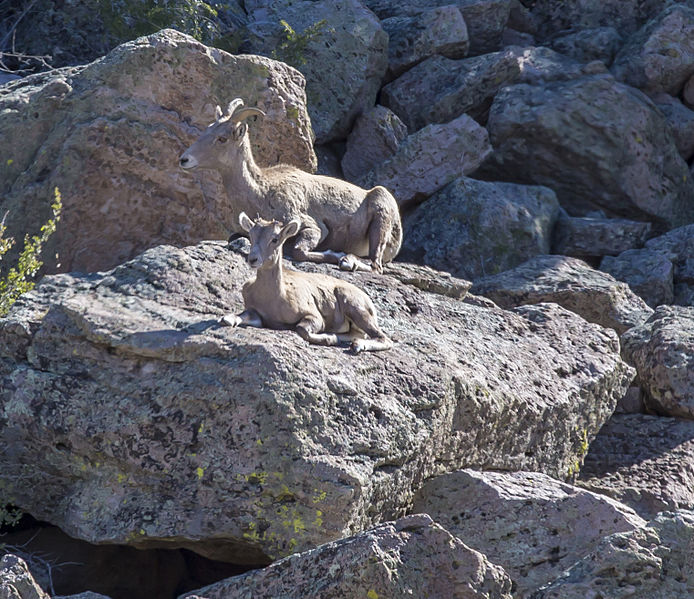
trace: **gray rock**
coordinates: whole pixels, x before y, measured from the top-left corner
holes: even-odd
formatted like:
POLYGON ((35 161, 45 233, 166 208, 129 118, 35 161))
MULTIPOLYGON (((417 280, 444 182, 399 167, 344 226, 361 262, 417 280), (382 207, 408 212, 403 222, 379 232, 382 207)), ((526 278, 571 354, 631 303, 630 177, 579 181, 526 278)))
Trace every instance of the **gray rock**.
POLYGON ((669 7, 628 39, 617 55, 611 68, 616 78, 630 85, 649 92, 665 92, 673 96, 678 95, 687 81, 694 73, 694 8, 681 4, 676 4, 669 7))
POLYGON ((401 208, 419 203, 460 176, 473 173, 492 152, 487 131, 470 117, 464 114, 445 124, 437 124, 429 125, 409 136, 401 142, 393 156, 377 166, 364 177, 358 180, 359 184, 367 188, 377 185, 383 185, 392 192, 401 208))
POLYGON ((532 13, 529 8, 524 5, 520 0, 511 0, 509 16, 507 23, 507 28, 512 28, 519 32, 526 33, 534 36, 537 34, 539 23, 537 19, 532 13))
POLYGON ((507 270, 538 254, 549 253, 551 233, 559 213, 559 206, 555 195, 549 188, 508 183, 485 182, 462 177, 457 179, 431 197, 404 220, 405 244, 400 254, 403 259, 424 263, 467 279, 473 279, 507 270))
POLYGON ((638 373, 637 380, 645 393, 645 402, 650 409, 665 415, 694 419, 694 307, 670 306, 663 305, 656 308, 655 312, 648 321, 626 332, 621 338, 622 354, 627 361, 636 367, 638 373))
POLYGON ((539 22, 539 33, 545 38, 550 38, 554 35, 569 30, 580 30, 611 26, 615 28, 622 36, 632 34, 664 8, 670 4, 672 0, 565 0, 561 2, 554 0, 537 0, 533 3, 532 10, 533 15, 539 22))
POLYGON ((473 286, 470 292, 488 297, 503 308, 543 302, 554 302, 578 314, 588 321, 614 329, 620 334, 629 329, 646 321, 653 312, 642 299, 635 295, 626 284, 617 281, 610 275, 591 268, 582 260, 558 255, 539 255, 510 270, 480 279, 473 286))
POLYGON ((50 599, 49 595, 41 589, 34 579, 25 561, 21 558, 15 555, 7 553, 0 558, 0 599, 50 599))
POLYGON ((535 38, 531 34, 517 31, 515 29, 507 28, 504 31, 502 38, 502 47, 515 46, 535 46, 535 38))
POLYGON ((455 59, 466 57, 469 48, 468 31, 464 20, 459 8, 453 5, 429 9, 415 16, 391 17, 381 22, 384 29, 389 36, 388 54, 389 58, 388 70, 386 74, 387 82, 394 79, 423 60, 436 54, 455 59))
POLYGON ((319 145, 313 147, 317 158, 318 166, 317 164, 316 174, 345 179, 341 165, 341 156, 344 151, 344 144, 336 143, 331 144, 319 145))
POLYGON ((678 99, 666 94, 658 94, 654 99, 655 103, 664 115, 671 129, 677 147, 680 154, 685 160, 689 160, 694 154, 694 111, 689 109, 678 99))
POLYGON ((674 300, 673 275, 674 270, 673 265, 668 253, 643 248, 625 251, 617 256, 605 256, 600 263, 600 270, 608 273, 618 280, 627 283, 633 292, 640 296, 652 309, 662 304, 672 304, 674 300))
POLYGON ((661 511, 681 508, 694 509, 694 425, 691 421, 640 414, 615 414, 604 426, 590 445, 577 484, 595 492, 610 496, 630 506, 644 518, 652 518, 661 511))
POLYGON ((549 42, 553 49, 574 59, 583 62, 590 62, 598 59, 608 66, 613 62, 615 56, 623 43, 623 39, 615 28, 610 26, 582 29, 553 37, 549 42))
POLYGON ((694 305, 694 299, 692 295, 694 291, 694 224, 675 229, 659 237, 653 238, 646 243, 646 248, 654 251, 665 252, 674 265, 673 279, 675 288, 675 296, 672 303, 683 305, 694 305))
POLYGON ((608 534, 633 530, 647 524, 632 509, 611 499, 553 479, 541 473, 521 472, 510 473, 464 470, 429 479, 415 495, 413 510, 426 513, 466 544, 481 552, 491 561, 503 567, 514 582, 514 597, 520 599, 560 575, 562 571, 591 551, 602 538, 608 534))
POLYGON ((394 155, 400 144, 407 136, 407 128, 397 116, 387 108, 379 105, 358 117, 346 143, 346 150, 341 162, 342 169, 347 180, 356 181, 362 178, 374 168, 394 155))
POLYGON ((484 169, 484 177, 544 185, 554 189, 562 205, 573 215, 584 215, 592 210, 603 209, 607 215, 643 221, 649 220, 666 229, 694 220, 694 184, 689 176, 687 165, 679 154, 666 121, 662 114, 644 94, 614 80, 610 75, 593 75, 567 81, 555 81, 539 85, 518 84, 503 88, 494 99, 487 124, 495 154, 484 169))
POLYGON ((527 469, 565 477, 583 451, 583 429, 591 440, 627 389, 635 372, 620 359, 618 336, 552 304, 524 307, 514 313, 491 307, 479 307, 419 289, 423 276, 344 273, 322 265, 300 263, 300 269, 333 274, 365 288, 377 306, 383 328, 396 342, 389 352, 351 357, 339 348, 309 346, 293 331, 216 327, 220 315, 241 310, 240 287, 252 274, 242 252, 217 241, 181 249, 162 245, 107 273, 48 276, 35 290, 23 296, 0 323, 0 484, 16 505, 41 520, 54 523, 71 536, 94 543, 116 543, 139 547, 185 547, 216 559, 255 564, 340 538, 404 513, 423 478, 459 468, 527 469))
POLYGON ((689 78, 689 79, 685 84, 682 93, 682 97, 684 102, 689 108, 694 109, 694 75, 689 78))
POLYGON ((444 123, 466 113, 482 123, 485 119, 493 98, 502 86, 517 79, 520 72, 516 51, 508 50, 460 60, 454 60, 441 56, 435 56, 422 62, 382 89, 381 102, 395 112, 412 132, 432 123, 444 123))
POLYGON ((626 533, 619 533, 606 537, 597 547, 550 585, 533 595, 531 599, 584 599, 588 597, 599 597, 645 599, 691 598, 694 587, 694 570, 692 566, 692 546, 694 542, 694 512, 682 510, 660 514, 644 528, 626 533))
POLYGON ((254 52, 272 56, 290 63, 302 72, 306 79, 306 92, 309 112, 318 145, 346 137, 356 117, 373 106, 388 64, 388 36, 383 30, 378 19, 357 0, 248 0, 245 4, 253 34, 250 49, 254 52), (285 21, 300 38, 296 41, 292 41, 280 21, 285 21), (319 24, 319 28, 314 35, 307 34, 306 30, 319 24))
POLYGON ((504 570, 488 561, 485 556, 471 549, 424 514, 405 517, 343 540, 322 545, 313 550, 290 556, 263 569, 213 584, 184 596, 193 599, 220 599, 238 597, 299 599, 337 597, 361 597, 371 599, 399 599, 406 596, 419 597, 454 597, 464 599, 511 599, 511 582, 504 570))
POLYGON ((285 162, 312 171, 316 164, 302 74, 278 62, 255 56, 235 56, 204 46, 192 38, 172 30, 165 31, 124 44, 100 60, 83 67, 68 68, 29 77, 3 88, 0 94, 0 180, 1 214, 8 210, 8 234, 22 240, 25 233, 36 234, 48 218, 55 186, 61 191, 64 209, 60 226, 42 255, 48 269, 92 271, 109 268, 161 242, 183 245, 205 239, 226 239, 230 233, 229 200, 216 173, 192 174, 177 167, 180 154, 214 118, 215 107, 241 95, 250 106, 259 105, 268 115, 250 125, 255 154, 263 165, 285 162))
POLYGON ((642 247, 650 233, 651 224, 623 219, 615 219, 580 217, 571 217, 567 215, 562 215, 557 222, 552 247, 552 253, 577 257, 592 256, 615 256, 629 250, 642 247))
POLYGON ((454 5, 459 8, 467 26, 470 43, 470 54, 479 55, 499 50, 503 32, 509 19, 511 7, 513 0, 364 0, 364 4, 375 13, 381 19, 404 16, 415 16, 425 9, 450 5, 454 5))
POLYGON ((601 62, 596 61, 586 64, 565 56, 549 48, 548 47, 532 47, 510 49, 516 54, 520 70, 520 74, 516 81, 520 83, 543 84, 549 81, 562 81, 574 79, 590 74, 607 73, 607 68, 601 62))

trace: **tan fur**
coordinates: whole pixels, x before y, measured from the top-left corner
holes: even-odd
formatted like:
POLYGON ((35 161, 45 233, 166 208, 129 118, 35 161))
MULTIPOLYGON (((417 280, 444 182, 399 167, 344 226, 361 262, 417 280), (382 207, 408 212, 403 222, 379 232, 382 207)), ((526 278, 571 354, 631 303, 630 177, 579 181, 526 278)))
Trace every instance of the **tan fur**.
POLYGON ((238 219, 252 241, 247 262, 256 269, 256 278, 243 286, 244 310, 241 314, 225 316, 221 321, 234 327, 240 324, 278 329, 292 328, 311 344, 336 345, 343 341, 351 341, 354 352, 386 350, 393 344, 379 328, 375 308, 367 294, 353 284, 326 275, 286 270, 282 268, 282 246, 287 239, 295 234, 301 225, 300 220, 296 219, 283 226, 279 221, 250 220, 243 211, 238 219))
POLYGON ((232 204, 232 214, 235 219, 241 212, 286 222, 297 217, 301 220, 300 230, 290 249, 290 254, 294 259, 337 263, 339 258, 334 251, 369 258, 372 268, 380 271, 384 262, 392 261, 399 251, 402 240, 402 226, 398 205, 394 198, 385 188, 380 186, 367 190, 337 178, 311 174, 292 166, 280 165, 264 168, 258 166, 253 157, 245 118, 262 113, 256 109, 241 108, 243 101, 237 98, 230 105, 226 115, 218 108, 218 118, 180 158, 183 168, 204 168, 217 170, 221 173, 227 194, 232 204))

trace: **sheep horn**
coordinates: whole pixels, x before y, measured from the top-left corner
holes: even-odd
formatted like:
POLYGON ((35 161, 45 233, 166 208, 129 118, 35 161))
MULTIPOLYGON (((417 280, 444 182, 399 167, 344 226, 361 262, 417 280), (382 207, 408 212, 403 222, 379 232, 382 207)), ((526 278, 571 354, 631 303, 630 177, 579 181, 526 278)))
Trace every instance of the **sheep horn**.
POLYGON ((252 107, 248 107, 236 111, 231 117, 234 122, 239 123, 249 117, 254 116, 265 116, 265 113, 261 110, 257 108, 252 107))

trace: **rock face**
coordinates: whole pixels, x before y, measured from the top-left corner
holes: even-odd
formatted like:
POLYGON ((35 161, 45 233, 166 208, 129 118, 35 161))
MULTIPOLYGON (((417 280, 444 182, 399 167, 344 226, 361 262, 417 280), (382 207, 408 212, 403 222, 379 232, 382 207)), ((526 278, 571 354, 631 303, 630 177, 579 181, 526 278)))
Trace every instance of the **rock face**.
POLYGON ((514 582, 514 597, 520 599, 557 577, 565 569, 591 551, 604 536, 617 532, 629 531, 643 526, 647 523, 628 507, 610 499, 558 481, 539 473, 520 472, 510 473, 463 470, 428 480, 415 496, 413 511, 425 512, 461 540, 504 568, 514 582))
POLYGON ((628 39, 616 57, 612 66, 612 71, 618 79, 628 84, 652 93, 657 92, 665 92, 674 96, 678 95, 687 81, 694 73, 694 8, 680 3, 669 7, 628 39))
POLYGON ((481 554, 471 549, 424 514, 405 517, 349 538, 320 546, 316 549, 285 558, 264 569, 214 584, 184 596, 190 599, 223 599, 229 597, 242 597, 299 599, 333 597, 358 597, 386 599, 399 599, 406 596, 419 597, 454 597, 464 599, 511 599, 511 581, 503 569, 491 563, 481 554))
POLYGON ((435 56, 422 62, 383 88, 381 101, 401 118, 411 132, 432 123, 445 123, 465 113, 483 123, 494 96, 502 86, 515 80, 521 74, 515 50, 506 50, 477 57, 455 60, 440 56, 435 56))
POLYGON ((245 5, 253 35, 250 49, 255 53, 273 55, 294 65, 305 75, 307 83, 306 90, 309 111, 316 137, 316 143, 320 144, 346 137, 355 118, 362 112, 372 107, 388 65, 388 37, 376 17, 357 0, 302 0, 290 2, 283 0, 247 0, 245 5), (280 22, 285 21, 297 35, 307 36, 305 42, 293 41, 280 22), (311 27, 319 27, 313 35, 305 33, 311 27))
POLYGON ((341 165, 345 178, 351 181, 357 181, 362 178, 374 168, 394 155, 401 142, 407 138, 407 128, 393 112, 379 105, 359 116, 346 142, 346 149, 341 161, 341 165))
POLYGON ((469 47, 468 31, 462 15, 458 7, 451 5, 426 10, 419 15, 408 17, 394 17, 382 20, 382 25, 389 37, 388 53, 389 61, 386 79, 392 80, 425 59, 436 54, 452 58, 462 58, 467 54, 469 47))
POLYGON ((691 597, 694 584, 691 549, 694 542, 694 511, 683 511, 661 513, 644 528, 626 533, 620 533, 606 537, 593 552, 586 556, 550 585, 532 596, 532 599, 583 599, 587 597, 633 597, 653 599, 666 599, 691 597))
MULTIPOLYGON (((424 477, 461 468, 543 471, 556 477, 566 476, 631 382, 634 372, 620 358, 617 336, 554 305, 526 306, 513 312, 470 305, 379 274, 335 273, 365 288, 377 304, 383 328, 397 343, 392 351, 349 358, 338 348, 308 346, 292 331, 216 328, 218 316, 241 308, 240 287, 252 274, 242 254, 213 241, 184 249, 160 246, 109 272, 90 275, 55 275, 21 298, 0 325, 0 481, 14 504, 74 536, 91 542, 151 546, 185 546, 210 557, 251 564, 313 547, 403 513, 424 477)), ((308 270, 328 272, 328 266, 301 265, 308 270)))
POLYGON ((671 129, 679 152, 683 159, 688 160, 694 155, 694 111, 688 108, 678 99, 665 94, 660 94, 653 99, 666 118, 671 129))
POLYGON ((229 237, 229 202, 216 173, 193 175, 178 168, 178 156, 214 118, 215 104, 225 104, 239 95, 268 114, 252 126, 251 137, 258 160, 265 165, 283 161, 312 171, 316 163, 301 74, 283 64, 262 57, 234 56, 205 46, 171 29, 122 45, 102 59, 88 65, 32 76, 3 87, 0 93, 0 128, 4 137, 0 149, 0 190, 3 200, 0 212, 8 211, 8 234, 21 239, 26 231, 35 234, 47 219, 55 186, 61 190, 64 208, 61 224, 44 256, 49 270, 97 270, 113 267, 147 248, 164 242, 181 245, 205 239, 229 237))
POLYGON ((651 224, 621 219, 609 219, 585 217, 571 217, 563 215, 557 220, 552 247, 553 253, 576 257, 593 256, 615 256, 626 251, 643 246, 651 230, 651 224))
POLYGON ((579 259, 555 255, 537 256, 510 270, 478 280, 472 288, 472 293, 484 295, 500 306, 505 308, 542 302, 554 302, 580 315, 587 320, 614 329, 620 334, 646 321, 653 312, 642 299, 635 295, 626 284, 617 281, 608 274, 593 269, 579 259))
POLYGON ((4 554, 0 560, 0 599, 50 599, 50 596, 41 589, 32 576, 25 561, 16 555, 10 554, 4 554))
POLYGON ((563 35, 554 36, 549 42, 553 49, 582 62, 590 62, 594 60, 600 60, 609 67, 622 44, 622 38, 614 27, 610 26, 584 29, 563 35))
POLYGON ((559 212, 559 206, 555 194, 547 188, 506 183, 484 182, 461 176, 417 208, 405 221, 405 245, 400 254, 402 258, 424 263, 467 279, 474 279, 511 268, 538 254, 549 253, 551 233, 559 212))
POLYGON ((622 335, 622 350, 624 358, 636 367, 638 374, 637 379, 645 393, 645 402, 649 408, 665 415, 694 419, 694 307, 667 306, 663 305, 658 307, 649 320, 622 335))
POLYGON ((606 423, 589 447, 577 484, 588 489, 614 498, 630 506, 643 517, 650 518, 665 510, 694 509, 694 425, 691 421, 640 414, 620 414, 614 416, 606 423))
POLYGON ((409 136, 400 143, 396 152, 358 181, 362 186, 368 188, 378 185, 383 185, 392 192, 401 208, 416 205, 458 177, 473 173, 492 152, 487 131, 467 115, 463 114, 449 123, 430 125, 409 136))
POLYGON ((600 208, 608 215, 652 222, 661 227, 671 228, 694 220, 694 188, 686 164, 679 154, 666 120, 647 97, 635 89, 616 82, 610 75, 593 75, 567 81, 558 81, 537 85, 518 84, 504 88, 495 96, 487 125, 495 151, 492 162, 486 167, 485 176, 549 186, 556 192, 560 202, 572 216, 580 216, 600 208))
POLYGON ((694 305, 694 225, 687 225, 673 230, 662 236, 650 240, 645 244, 648 250, 666 253, 674 267, 673 278, 675 292, 674 303, 682 305, 694 305))
POLYGON ((605 256, 600 263, 600 270, 608 273, 618 280, 627 283, 632 291, 640 297, 653 309, 662 304, 672 304, 674 300, 673 275, 674 268, 667 252, 644 249, 628 250, 615 257, 611 256, 605 256))

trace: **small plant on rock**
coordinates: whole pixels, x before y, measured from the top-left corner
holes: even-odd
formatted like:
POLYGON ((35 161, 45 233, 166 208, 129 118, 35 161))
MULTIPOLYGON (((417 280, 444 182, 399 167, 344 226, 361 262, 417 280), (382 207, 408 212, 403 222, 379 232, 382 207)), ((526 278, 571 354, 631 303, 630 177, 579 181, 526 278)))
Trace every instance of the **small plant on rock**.
MULTIPOLYGON (((24 247, 17 260, 17 264, 8 270, 4 277, 0 278, 0 317, 6 315, 13 304, 21 295, 32 289, 35 285, 34 278, 43 263, 38 259, 43 247, 48 239, 55 231, 60 218, 62 204, 60 190, 56 187, 54 191, 54 200, 51 206, 53 216, 40 228, 40 234, 32 236, 25 235, 24 247)), ((0 260, 15 243, 14 238, 4 238, 6 213, 0 225, 0 260)))

